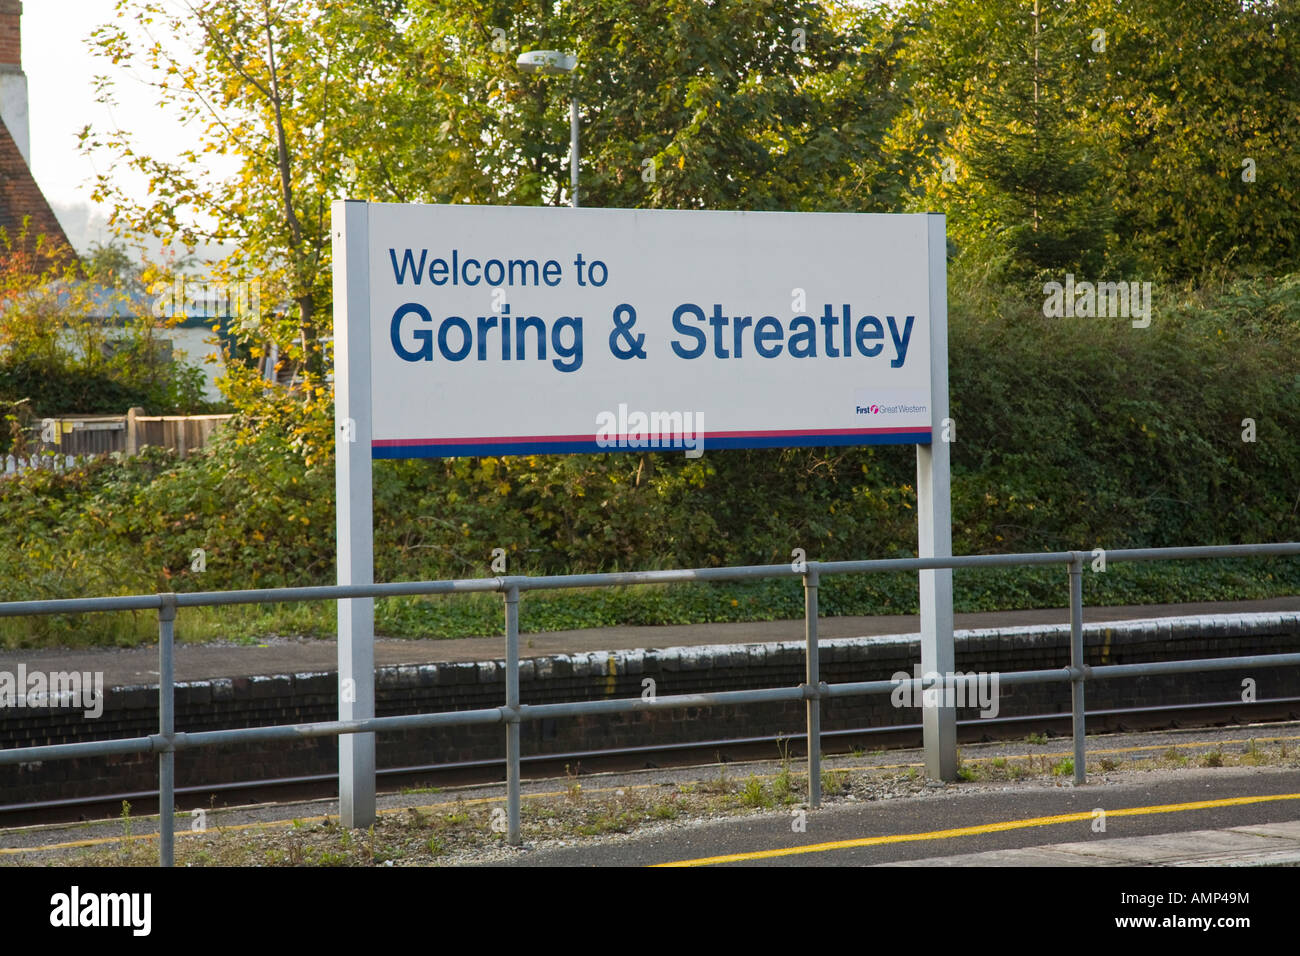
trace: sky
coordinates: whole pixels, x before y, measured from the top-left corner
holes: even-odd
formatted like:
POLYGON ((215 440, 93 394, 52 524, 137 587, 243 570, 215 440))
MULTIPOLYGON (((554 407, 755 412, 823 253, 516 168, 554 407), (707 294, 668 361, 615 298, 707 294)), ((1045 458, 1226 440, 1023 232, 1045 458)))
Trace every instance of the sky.
MULTIPOLYGON (((95 27, 113 21, 114 0, 24 0, 22 22, 22 59, 28 82, 32 172, 76 248, 83 252, 91 239, 103 241, 107 234, 95 227, 95 218, 106 219, 108 210, 91 202, 95 174, 108 163, 108 156, 88 157, 79 151, 78 134, 86 124, 105 131, 117 123, 134 132, 141 147, 150 155, 160 155, 186 133, 177 122, 156 107, 156 94, 132 74, 91 53, 87 41, 95 27), (114 110, 98 102, 92 80, 96 74, 109 74, 117 80, 115 94, 118 104, 114 110)), ((147 193, 143 180, 129 176, 123 180, 138 199, 147 193)))

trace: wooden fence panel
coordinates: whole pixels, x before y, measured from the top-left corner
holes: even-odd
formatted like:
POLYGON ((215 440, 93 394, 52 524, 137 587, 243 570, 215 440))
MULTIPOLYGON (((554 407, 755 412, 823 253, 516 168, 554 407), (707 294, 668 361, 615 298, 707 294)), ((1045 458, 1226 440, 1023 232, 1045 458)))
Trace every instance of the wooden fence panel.
POLYGON ((37 446, 39 451, 82 457, 107 455, 116 452, 133 455, 146 445, 174 450, 182 458, 201 450, 230 415, 162 416, 144 416, 134 407, 124 416, 92 416, 46 419, 42 422, 41 439, 37 446))

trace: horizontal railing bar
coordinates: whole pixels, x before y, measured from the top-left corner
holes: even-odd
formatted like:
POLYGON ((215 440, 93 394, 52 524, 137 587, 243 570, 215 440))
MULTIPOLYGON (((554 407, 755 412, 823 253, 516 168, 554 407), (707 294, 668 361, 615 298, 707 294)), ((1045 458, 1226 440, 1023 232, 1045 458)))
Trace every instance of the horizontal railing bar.
POLYGON ((999 555, 974 555, 939 558, 907 558, 825 562, 809 562, 810 567, 815 566, 820 575, 834 574, 990 567, 1069 564, 1072 556, 1070 552, 1046 552, 1042 553, 999 555))
POLYGON ((0 750, 0 766, 89 757, 121 755, 153 752, 154 744, 150 736, 109 740, 88 741, 5 750, 0 750))
MULTIPOLYGON (((787 741, 798 744, 801 736, 796 731, 739 738, 728 738, 633 746, 606 750, 563 751, 525 755, 520 759, 524 764, 596 759, 668 751, 704 750, 787 741)), ((1088 718, 1185 711, 1201 709, 1275 706, 1281 704, 1300 704, 1300 697, 1280 697, 1244 702, 1239 699, 1141 707, 1088 710, 1088 718)), ((335 772, 280 778, 244 780, 176 788, 176 794, 189 796, 221 791, 254 790, 274 786, 336 782, 339 774, 335 772)), ((156 799, 157 789, 45 801, 0 805, 0 813, 14 813, 96 804, 120 804, 121 800, 156 799)), ((377 775, 383 777, 505 767, 505 758, 499 757, 439 764, 409 765, 377 768, 377 775)), ((957 721, 959 727, 1070 720, 1070 713, 1058 713, 962 718, 957 721)), ((892 733, 914 733, 923 729, 921 722, 823 730, 822 738, 839 738, 892 733)))
POLYGON ((414 582, 396 582, 362 585, 306 587, 210 592, 177 593, 178 607, 208 606, 365 598, 370 597, 419 596, 458 593, 490 593, 501 590, 501 578, 483 578, 414 582))
MULTIPOLYGON (((824 687, 821 697, 846 697, 890 693, 899 688, 910 688, 913 694, 920 695, 927 687, 924 679, 910 678, 902 681, 888 680, 829 684, 824 687)), ((999 684, 1011 685, 1044 682, 1069 682, 1072 678, 1069 667, 1015 672, 998 673, 999 684)), ((980 675, 974 672, 963 672, 962 677, 952 681, 953 686, 967 685, 979 679, 980 675)), ((928 686, 936 689, 946 686, 941 681, 928 686)))
POLYGON ((138 595, 134 596, 103 597, 22 601, 0 603, 0 617, 33 616, 43 615, 145 610, 158 610, 161 606, 161 599, 156 595, 138 595))
POLYGON ((718 581, 769 578, 802 578, 802 571, 797 572, 788 564, 775 565, 745 566, 721 568, 677 569, 631 572, 610 572, 539 577, 512 577, 508 580, 521 590, 547 590, 594 587, 625 586, 640 584, 663 584, 699 581, 718 581))
MULTIPOLYGON (((1286 556, 1300 554, 1300 542, 1285 542, 1244 545, 1232 545, 1106 550, 1105 555, 1107 561, 1177 560, 1207 558, 1286 556)), ((1084 555, 1091 554, 1085 550, 1084 555)))
MULTIPOLYGON (((402 582, 341 586, 322 586, 207 592, 181 592, 175 594, 177 607, 221 606, 226 605, 284 603, 304 601, 478 592, 494 592, 501 589, 500 578, 471 579, 416 582, 402 582)), ((162 599, 157 595, 44 600, 0 603, 0 617, 137 610, 156 610, 162 606, 162 599)))
POLYGON ((1262 667, 1300 665, 1300 652, 1279 654, 1245 656, 1142 663, 1119 665, 1104 665, 1087 668, 1087 679, 1108 679, 1125 677, 1262 667))

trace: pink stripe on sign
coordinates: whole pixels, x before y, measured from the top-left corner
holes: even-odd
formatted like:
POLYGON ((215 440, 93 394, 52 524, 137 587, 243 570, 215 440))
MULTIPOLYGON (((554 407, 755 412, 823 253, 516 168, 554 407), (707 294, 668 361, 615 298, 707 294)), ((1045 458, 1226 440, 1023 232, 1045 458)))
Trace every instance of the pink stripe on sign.
MULTIPOLYGON (((456 444, 502 444, 569 441, 594 441, 595 434, 572 435, 510 436, 506 437, 492 436, 414 439, 377 439, 372 441, 372 447, 413 446, 430 446, 456 444)), ((779 430, 713 431, 696 436, 704 440, 720 438, 726 438, 876 434, 927 433, 932 429, 924 426, 910 427, 779 430)), ((658 433, 660 438, 689 434, 685 433, 658 433)), ((637 432, 638 437, 648 437, 648 433, 637 432)), ((618 435, 613 438, 626 438, 628 435, 618 435)))
POLYGON ((713 432, 705 433, 704 437, 777 437, 785 435, 811 436, 816 435, 888 434, 927 432, 932 430, 926 426, 908 427, 849 428, 841 429, 803 429, 795 431, 753 431, 713 432))
POLYGON ((483 437, 412 439, 398 439, 372 440, 372 446, 377 447, 408 445, 480 444, 487 444, 569 441, 583 441, 594 440, 594 433, 582 435, 483 437))

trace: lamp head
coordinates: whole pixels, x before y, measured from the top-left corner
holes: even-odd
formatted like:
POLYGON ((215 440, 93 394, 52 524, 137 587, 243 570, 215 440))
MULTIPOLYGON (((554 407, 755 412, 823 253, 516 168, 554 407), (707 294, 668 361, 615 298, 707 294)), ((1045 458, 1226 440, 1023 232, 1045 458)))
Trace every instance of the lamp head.
POLYGON ((557 74, 570 73, 576 68, 577 62, 576 56, 552 50, 525 51, 517 59, 516 65, 522 72, 545 74, 557 74))

